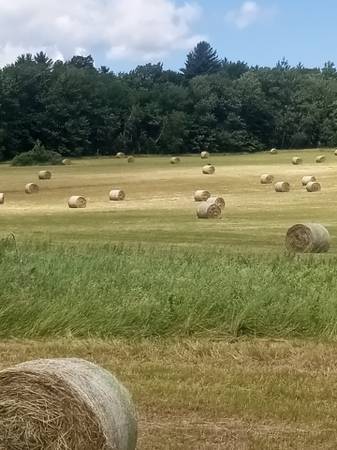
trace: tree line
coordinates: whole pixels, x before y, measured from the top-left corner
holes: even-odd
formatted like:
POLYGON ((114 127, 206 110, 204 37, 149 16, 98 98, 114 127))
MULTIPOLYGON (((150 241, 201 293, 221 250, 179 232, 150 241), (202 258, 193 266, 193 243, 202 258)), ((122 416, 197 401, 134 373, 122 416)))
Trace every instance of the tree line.
POLYGON ((168 154, 195 153, 205 149, 214 152, 255 152, 273 147, 286 148, 337 146, 337 72, 334 64, 328 61, 323 68, 305 68, 301 63, 292 68, 284 58, 273 67, 248 66, 245 62, 220 59, 216 51, 206 42, 200 42, 187 56, 185 67, 178 71, 164 70, 162 63, 141 65, 127 73, 115 73, 105 66, 96 69, 92 56, 75 56, 68 61, 53 61, 44 53, 20 55, 15 62, 0 69, 0 160, 8 160, 32 148, 37 139, 48 149, 65 156, 108 155, 121 151, 131 154, 168 154))

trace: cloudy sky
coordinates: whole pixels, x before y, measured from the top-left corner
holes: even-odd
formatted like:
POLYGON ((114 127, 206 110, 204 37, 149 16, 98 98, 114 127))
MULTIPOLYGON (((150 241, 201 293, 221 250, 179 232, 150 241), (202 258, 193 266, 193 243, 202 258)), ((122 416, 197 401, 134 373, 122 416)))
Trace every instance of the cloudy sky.
POLYGON ((142 63, 163 61, 166 68, 176 69, 182 67, 187 52, 200 40, 206 39, 217 49, 220 56, 234 60, 241 59, 251 64, 272 65, 284 56, 293 64, 300 62, 309 66, 321 66, 327 60, 337 61, 336 33, 337 11, 337 0, 331 0, 251 0, 51 0, 0 0, 0 66, 13 62, 20 53, 44 50, 54 59, 67 59, 74 54, 93 55, 97 65, 107 65, 115 71, 128 70, 142 63))

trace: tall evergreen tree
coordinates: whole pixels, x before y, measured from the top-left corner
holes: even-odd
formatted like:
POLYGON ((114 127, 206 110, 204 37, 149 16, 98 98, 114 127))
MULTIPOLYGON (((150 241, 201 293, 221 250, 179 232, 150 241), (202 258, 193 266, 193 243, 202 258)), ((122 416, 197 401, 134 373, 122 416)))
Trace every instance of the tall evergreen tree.
POLYGON ((186 78, 190 79, 196 76, 201 75, 207 75, 215 73, 221 71, 221 63, 218 57, 216 50, 214 50, 208 42, 204 41, 198 43, 196 47, 187 55, 187 59, 185 64, 185 68, 181 69, 184 74, 186 78))

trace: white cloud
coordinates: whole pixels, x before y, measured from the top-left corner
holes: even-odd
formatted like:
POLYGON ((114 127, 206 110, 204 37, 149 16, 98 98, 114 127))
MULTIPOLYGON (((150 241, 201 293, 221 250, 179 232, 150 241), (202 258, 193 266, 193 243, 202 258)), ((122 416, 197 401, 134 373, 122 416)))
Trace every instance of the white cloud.
POLYGON ((52 58, 66 59, 75 54, 102 52, 110 59, 135 59, 150 60, 162 57, 176 50, 190 48, 203 38, 193 32, 193 25, 201 16, 201 9, 195 3, 186 3, 179 6, 174 0, 12 0, 0 0, 0 66, 11 62, 21 53, 45 50, 52 58))
POLYGON ((257 22, 271 17, 275 12, 273 8, 260 6, 256 1, 249 0, 244 2, 241 7, 235 10, 229 11, 226 15, 226 20, 229 22, 234 24, 237 28, 242 29, 246 28, 251 25, 257 22))

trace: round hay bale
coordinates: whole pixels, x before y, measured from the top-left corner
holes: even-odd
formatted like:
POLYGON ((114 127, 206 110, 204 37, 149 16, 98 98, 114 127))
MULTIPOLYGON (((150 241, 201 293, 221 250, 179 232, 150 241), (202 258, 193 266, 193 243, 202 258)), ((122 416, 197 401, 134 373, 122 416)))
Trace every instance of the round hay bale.
POLYGON ((217 205, 215 203, 211 203, 207 202, 202 202, 198 208, 197 211, 197 216, 198 218, 209 219, 213 219, 220 218, 221 216, 221 208, 217 205))
POLYGON ((225 208, 225 202, 224 198, 220 197, 217 197, 213 196, 215 197, 210 197, 207 201, 207 203, 212 204, 216 204, 221 210, 225 208))
POLYGON ((270 151, 270 155, 271 154, 275 155, 278 154, 278 152, 276 148, 272 148, 270 151))
POLYGON ((181 162, 179 161, 181 161, 179 157, 173 157, 170 159, 170 163, 173 164, 177 164, 181 162))
POLYGON ((4 204, 5 202, 5 194, 4 193, 0 193, 0 204, 4 204))
POLYGON ((137 440, 137 423, 135 409, 128 391, 112 374, 100 367, 84 360, 75 359, 44 359, 28 362, 0 371, 0 449, 38 449, 118 450, 135 450, 137 440))
POLYGON ((25 187, 25 191, 27 194, 31 194, 38 193, 39 191, 39 186, 37 184, 33 183, 27 183, 25 187))
POLYGON ((114 189, 110 191, 109 196, 110 200, 113 201, 121 201, 125 199, 125 192, 122 190, 118 189, 114 189))
POLYGON ((202 173, 205 174, 214 174, 215 172, 215 167, 212 165, 210 164, 205 165, 202 169, 202 173))
POLYGON ((319 182, 315 181, 311 181, 306 184, 306 190, 309 192, 317 192, 321 190, 321 186, 319 182))
POLYGON ((280 182, 275 183, 274 187, 276 192, 289 192, 290 190, 290 184, 287 182, 282 181, 280 182))
POLYGON ((134 163, 135 159, 133 156, 129 156, 127 159, 127 162, 130 163, 134 163))
POLYGON ((261 184, 272 184, 274 180, 274 176, 270 174, 263 174, 262 176, 261 174, 260 180, 261 184))
POLYGON ((63 159, 62 162, 63 165, 71 165, 72 163, 70 159, 63 159))
POLYGON ((337 148, 334 152, 334 155, 337 156, 337 148))
POLYGON ((194 194, 194 200, 197 202, 205 201, 209 199, 211 195, 211 194, 209 191, 205 190, 196 190, 194 194))
POLYGON ((286 240, 286 247, 289 251, 293 252, 306 253, 315 253, 328 252, 330 245, 330 236, 328 231, 323 225, 315 223, 311 223, 307 224, 297 224, 293 226, 287 231, 286 240))
POLYGON ((297 165, 302 164, 303 161, 302 158, 298 157, 293 157, 292 160, 292 164, 297 165))
POLYGON ((316 163, 321 163, 325 161, 326 157, 324 155, 320 155, 316 157, 316 163))
POLYGON ((69 208, 85 208, 86 206, 87 201, 86 201, 85 197, 81 196, 71 196, 68 201, 68 204, 69 208))
POLYGON ((52 175, 52 173, 50 171, 46 170, 41 170, 43 171, 39 171, 38 176, 39 179, 42 180, 47 180, 51 179, 52 175))
POLYGON ((121 159, 119 158, 125 158, 126 156, 124 152, 117 152, 116 157, 117 158, 121 159))
POLYGON ((304 176, 302 179, 302 185, 305 186, 310 182, 312 182, 316 181, 316 177, 314 176, 304 176))
POLYGON ((202 151, 200 155, 201 157, 201 159, 208 159, 210 157, 210 153, 207 151, 202 151))

